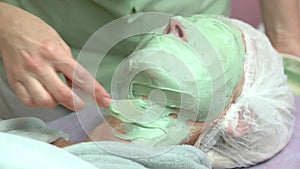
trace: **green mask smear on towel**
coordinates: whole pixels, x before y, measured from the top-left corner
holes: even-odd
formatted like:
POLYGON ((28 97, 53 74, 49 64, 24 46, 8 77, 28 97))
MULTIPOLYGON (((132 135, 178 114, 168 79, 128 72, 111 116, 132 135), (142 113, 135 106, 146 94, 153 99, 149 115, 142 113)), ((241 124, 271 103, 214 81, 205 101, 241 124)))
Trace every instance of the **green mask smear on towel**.
POLYGON ((237 85, 242 79, 244 62, 244 46, 241 32, 235 27, 229 23, 220 20, 214 17, 203 15, 198 15, 189 18, 177 17, 170 18, 181 23, 187 34, 187 41, 182 41, 172 32, 165 34, 161 34, 163 28, 159 29, 160 34, 151 34, 147 35, 142 39, 137 47, 135 52, 124 61, 116 72, 112 82, 115 87, 114 92, 128 97, 114 100, 109 109, 110 114, 123 122, 120 127, 123 133, 115 131, 114 134, 118 138, 148 145, 171 145, 178 144, 184 140, 187 139, 192 128, 187 122, 188 120, 193 121, 205 122, 214 120, 224 109, 229 103, 234 90, 237 85), (212 111, 211 107, 220 105, 219 111, 212 111), (216 64, 213 58, 209 63, 211 57, 216 57, 220 64, 216 64), (225 99, 213 99, 218 97, 223 94, 225 99), (175 114, 176 118, 170 117, 175 114), (200 33, 202 38, 199 37, 200 33))

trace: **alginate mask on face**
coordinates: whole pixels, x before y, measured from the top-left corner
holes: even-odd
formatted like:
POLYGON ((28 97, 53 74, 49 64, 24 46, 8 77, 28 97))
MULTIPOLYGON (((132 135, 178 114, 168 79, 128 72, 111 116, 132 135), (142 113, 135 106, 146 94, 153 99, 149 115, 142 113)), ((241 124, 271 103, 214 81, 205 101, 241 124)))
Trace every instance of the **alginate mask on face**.
POLYGON ((241 81, 243 73, 244 49, 242 35, 238 29, 230 24, 213 17, 204 15, 198 15, 189 18, 177 17, 172 18, 167 26, 173 26, 175 30, 170 29, 168 33, 162 34, 162 28, 158 29, 158 33, 146 35, 139 43, 134 53, 121 63, 114 75, 112 83, 113 98, 115 98, 109 110, 110 114, 124 122, 120 126, 125 132, 123 133, 114 132, 114 135, 119 138, 154 145, 164 145, 177 144, 187 138, 192 127, 186 121, 194 121, 205 122, 214 120, 224 109, 229 103, 236 86, 241 81), (169 116, 172 114, 176 115, 176 118, 169 116), (186 39, 182 39, 183 32, 186 39), (183 112, 180 110, 188 110, 183 112))

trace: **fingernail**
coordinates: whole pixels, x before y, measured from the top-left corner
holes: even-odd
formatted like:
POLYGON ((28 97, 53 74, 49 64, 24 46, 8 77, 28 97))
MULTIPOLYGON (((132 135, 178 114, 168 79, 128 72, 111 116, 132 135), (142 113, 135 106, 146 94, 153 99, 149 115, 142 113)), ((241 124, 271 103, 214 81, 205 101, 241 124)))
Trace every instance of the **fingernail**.
POLYGON ((111 99, 107 97, 103 97, 101 100, 102 103, 104 107, 109 107, 110 105, 111 99))

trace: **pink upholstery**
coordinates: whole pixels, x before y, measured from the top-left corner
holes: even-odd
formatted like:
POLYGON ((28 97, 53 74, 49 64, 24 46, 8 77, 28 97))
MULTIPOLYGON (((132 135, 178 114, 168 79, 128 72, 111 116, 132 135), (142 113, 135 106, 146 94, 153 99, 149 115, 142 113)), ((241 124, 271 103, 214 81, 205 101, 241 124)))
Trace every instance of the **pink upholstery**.
POLYGON ((231 9, 232 7, 231 17, 239 19, 255 27, 257 27, 261 21, 259 4, 259 0, 232 0, 231 9))

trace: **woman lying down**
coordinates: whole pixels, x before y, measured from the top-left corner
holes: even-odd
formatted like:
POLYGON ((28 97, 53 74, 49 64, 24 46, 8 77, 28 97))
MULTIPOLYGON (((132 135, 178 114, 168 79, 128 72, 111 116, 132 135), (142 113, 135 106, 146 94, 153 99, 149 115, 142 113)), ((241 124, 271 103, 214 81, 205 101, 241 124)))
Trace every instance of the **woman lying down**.
MULTIPOLYGON (((248 25, 239 21, 222 17, 198 15, 187 18, 179 17, 172 18, 164 29, 162 34, 151 34, 144 37, 139 44, 135 52, 120 67, 116 73, 112 83, 116 88, 117 93, 127 91, 129 100, 115 100, 109 111, 111 116, 91 134, 91 140, 112 140, 137 144, 144 144, 154 146, 176 144, 187 144, 192 145, 206 152, 214 168, 231 168, 252 165, 270 158, 280 151, 288 142, 291 137, 294 119, 292 113, 294 109, 293 105, 294 99, 287 85, 286 78, 284 74, 281 57, 273 48, 265 36, 248 25), (103 135, 104 131, 108 135, 103 135)), ((124 98, 121 93, 119 97, 123 99, 124 98)))
MULTIPOLYGON (((118 69, 112 83, 114 92, 118 93, 108 111, 110 115, 105 122, 97 127, 85 141, 117 141, 132 144, 139 144, 153 146, 167 146, 177 144, 186 144, 194 146, 204 152, 209 159, 213 168, 232 168, 253 165, 268 159, 283 149, 291 137, 294 119, 293 115, 294 107, 294 99, 287 85, 286 78, 284 74, 281 56, 272 47, 266 36, 244 23, 236 20, 216 16, 196 15, 188 18, 180 17, 173 17, 165 27, 157 30, 158 33, 146 35, 140 42, 135 51, 118 69)), ((60 146, 69 144, 64 141, 60 140, 53 143, 60 146)))

